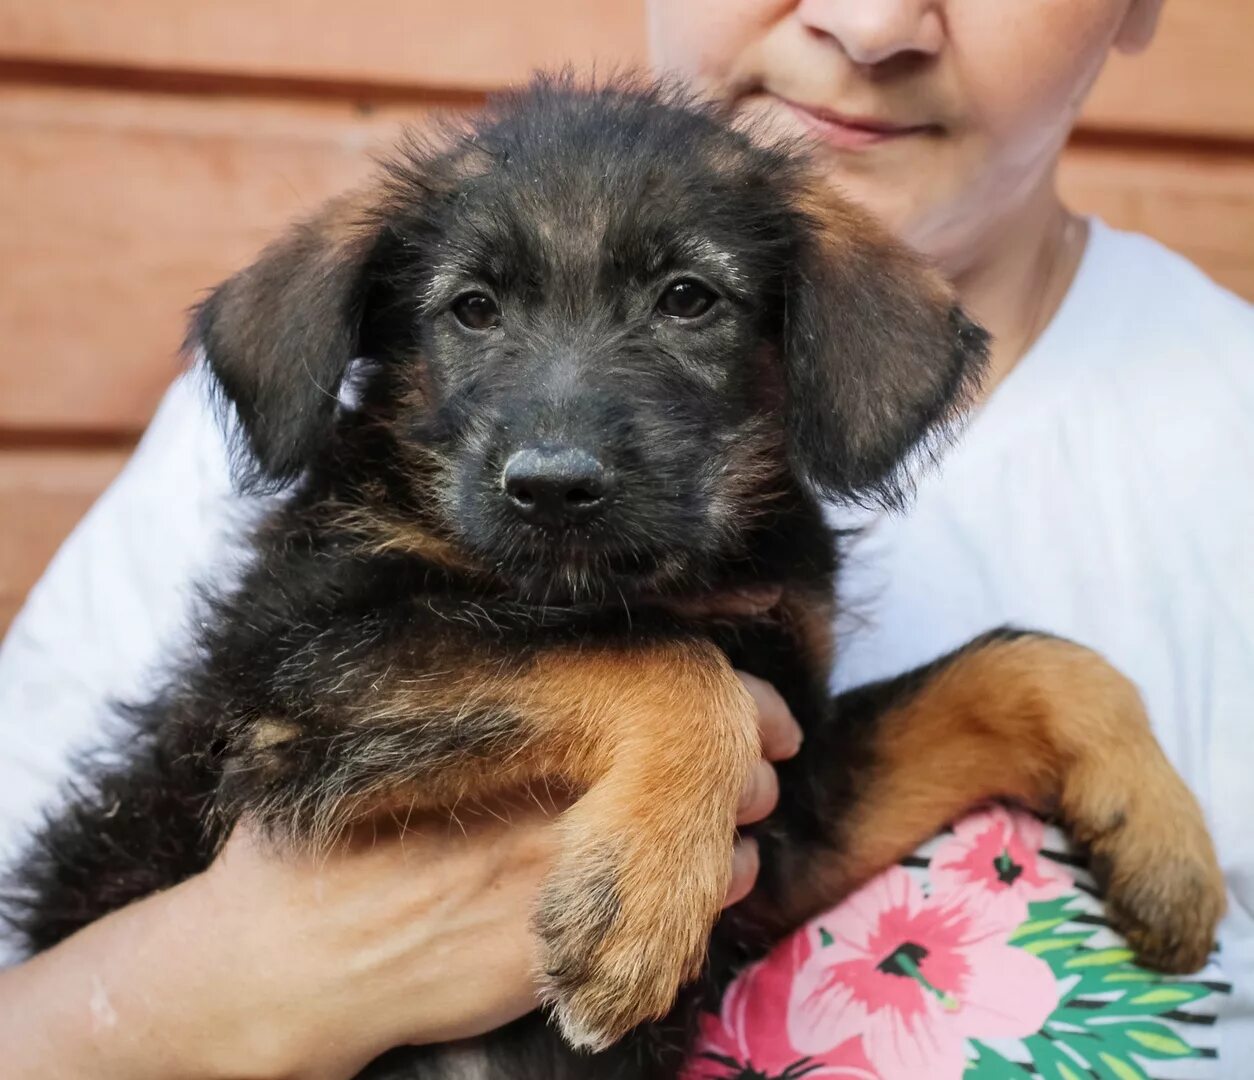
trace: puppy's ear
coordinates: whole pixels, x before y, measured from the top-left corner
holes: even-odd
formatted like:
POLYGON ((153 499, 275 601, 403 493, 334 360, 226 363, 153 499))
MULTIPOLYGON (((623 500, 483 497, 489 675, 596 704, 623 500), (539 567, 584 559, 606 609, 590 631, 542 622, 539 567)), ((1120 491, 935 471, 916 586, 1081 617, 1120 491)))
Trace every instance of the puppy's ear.
POLYGON ((370 193, 361 192, 339 197, 265 249, 256 262, 219 285, 194 312, 186 346, 192 356, 201 356, 226 400, 234 408, 248 453, 235 463, 241 485, 254 488, 278 487, 300 476, 333 420, 339 385, 351 360, 357 356, 367 288, 367 265, 378 239, 378 227, 369 221, 370 193))
POLYGON ((887 506, 900 505, 909 480, 909 465, 936 448, 977 391, 987 358, 987 334, 963 314, 946 282, 866 216, 842 200, 826 193, 808 198, 801 210, 806 223, 785 305, 784 359, 791 458, 798 475, 822 496, 887 506))

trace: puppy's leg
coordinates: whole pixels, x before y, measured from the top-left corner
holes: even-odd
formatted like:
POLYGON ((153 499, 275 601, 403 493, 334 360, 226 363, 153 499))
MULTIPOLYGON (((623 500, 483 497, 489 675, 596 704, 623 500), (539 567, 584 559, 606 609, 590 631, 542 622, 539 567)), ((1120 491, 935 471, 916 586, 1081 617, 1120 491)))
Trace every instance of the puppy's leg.
POLYGON ((776 912, 766 913, 794 925, 913 850, 917 844, 979 801, 996 797, 1016 799, 1040 811, 1058 811, 1076 839, 1091 846, 1095 868, 1106 876, 1112 915, 1146 964, 1170 971, 1196 970, 1206 961, 1225 902, 1224 881, 1198 804, 1159 749, 1134 686, 1096 653, 1067 641, 1043 635, 1001 631, 982 637, 950 656, 900 678, 852 691, 836 701, 831 729, 805 747, 800 777, 784 778, 784 784, 797 783, 818 801, 820 816, 834 815, 839 832, 814 846, 781 844, 776 912), (855 756, 843 763, 834 756, 852 746, 855 756))
POLYGON ((685 639, 609 647, 560 647, 533 651, 527 658, 489 657, 474 666, 484 674, 415 677, 395 669, 373 681, 363 703, 337 703, 343 715, 311 717, 255 720, 240 732, 219 796, 228 817, 251 816, 287 842, 324 845, 351 819, 398 807, 437 811, 548 778, 569 782, 584 795, 562 818, 563 852, 544 890, 536 920, 544 948, 544 990, 569 1041, 583 1048, 603 1047, 638 1024, 668 1012, 681 985, 698 975, 727 888, 738 798, 759 751, 755 706, 722 653, 709 640, 685 639))
POLYGON ((601 1049, 641 1022, 660 1017, 672 1007, 678 988, 698 975, 727 890, 738 797, 759 750, 756 708, 721 652, 708 642, 692 641, 621 655, 565 655, 546 659, 535 682, 531 706, 579 736, 567 752, 586 758, 576 768, 596 774, 586 795, 563 817, 563 855, 545 888, 537 914, 537 928, 545 947, 544 992, 567 1039, 578 1048, 601 1049))

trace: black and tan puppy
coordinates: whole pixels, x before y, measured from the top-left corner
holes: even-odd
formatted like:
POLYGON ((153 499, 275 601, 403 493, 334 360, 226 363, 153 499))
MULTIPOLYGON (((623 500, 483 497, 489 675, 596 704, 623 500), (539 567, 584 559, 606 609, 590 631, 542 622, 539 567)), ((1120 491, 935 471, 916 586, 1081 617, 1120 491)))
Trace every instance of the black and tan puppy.
POLYGON ((536 912, 550 1009, 572 1050, 537 1016, 466 1048, 398 1051, 372 1066, 369 1076, 650 1077, 675 1075, 695 1005, 712 1000, 737 964, 904 853, 975 801, 1002 795, 1057 811, 1109 868, 1111 903, 1146 960, 1174 970, 1201 965, 1222 905, 1223 887, 1197 806, 1154 744, 1134 688, 1093 653, 1045 635, 996 631, 926 668, 830 701, 833 542, 818 510, 821 497, 893 502, 910 460, 927 453, 977 385, 986 342, 941 280, 825 189, 795 155, 757 145, 675 91, 620 86, 584 91, 558 80, 501 100, 466 134, 404 150, 373 187, 329 205, 220 287, 196 313, 192 336, 238 419, 251 482, 292 491, 255 533, 253 565, 235 590, 214 600, 195 653, 154 701, 132 711, 123 754, 84 776, 69 808, 47 826, 20 872, 27 900, 14 914, 30 948, 40 950, 108 911, 205 868, 234 822, 250 816, 283 843, 327 845, 353 820, 414 808, 431 812, 534 783, 560 781, 582 795, 562 820, 566 844, 536 912), (764 870, 754 897, 720 921, 738 792, 758 752, 755 713, 732 664, 773 681, 808 734, 803 754, 784 769, 782 806, 760 832, 764 870), (751 584, 783 585, 785 598, 770 616, 733 622, 679 617, 684 598, 751 584))

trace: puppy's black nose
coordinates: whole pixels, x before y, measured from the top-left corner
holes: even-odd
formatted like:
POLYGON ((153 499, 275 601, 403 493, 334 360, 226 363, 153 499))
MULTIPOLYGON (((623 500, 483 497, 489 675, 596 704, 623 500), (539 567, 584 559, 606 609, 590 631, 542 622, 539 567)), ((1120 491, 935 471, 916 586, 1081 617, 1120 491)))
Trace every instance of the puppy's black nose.
POLYGON ((597 458, 585 451, 569 447, 529 448, 517 451, 508 458, 502 474, 502 492, 515 511, 526 520, 538 525, 554 528, 576 524, 587 520, 601 511, 610 493, 610 483, 606 470, 597 458))

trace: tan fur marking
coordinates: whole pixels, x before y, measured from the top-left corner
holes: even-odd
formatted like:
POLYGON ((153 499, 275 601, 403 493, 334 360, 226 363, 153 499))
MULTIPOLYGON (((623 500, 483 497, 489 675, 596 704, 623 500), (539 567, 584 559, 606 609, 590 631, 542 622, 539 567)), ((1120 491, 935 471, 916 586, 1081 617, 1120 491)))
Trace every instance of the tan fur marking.
POLYGON ((361 537, 362 548, 370 554, 398 553, 416 556, 443 569, 472 574, 482 573, 482 567, 467 556, 458 545, 434 534, 411 519, 392 518, 377 508, 361 506, 345 508, 335 514, 335 525, 361 537))
POLYGON ((265 750, 285 743, 301 734, 301 729, 295 724, 267 718, 258 722, 249 729, 248 742, 249 749, 255 751, 265 750))
POLYGON ((709 517, 712 525, 729 534, 739 534, 750 528, 782 498, 787 474, 784 464, 783 432, 777 417, 762 417, 738 430, 734 441, 729 441, 712 458, 702 477, 710 500, 709 517))
POLYGON ((796 203, 796 208, 817 225, 820 236, 835 260, 862 259, 870 252, 875 252, 887 275, 904 277, 912 282, 921 295, 943 310, 947 310, 958 301, 953 287, 939 271, 924 264, 871 215, 834 190, 827 179, 817 173, 796 203))
POLYGON ((565 1033, 574 1044, 591 1048, 605 1045, 645 1019, 662 1016, 671 1006, 679 986, 697 976, 729 882, 731 846, 738 795, 759 751, 755 706, 720 652, 709 643, 685 643, 628 655, 571 653, 544 659, 523 696, 536 716, 554 717, 556 758, 550 767, 590 784, 587 794, 563 817, 563 857, 546 888, 537 917, 546 948, 545 989, 565 1033))
POLYGON ((316 219, 319 233, 331 244, 337 247, 355 246, 362 239, 368 214, 378 205, 379 195, 377 188, 371 184, 331 199, 323 206, 316 219))

